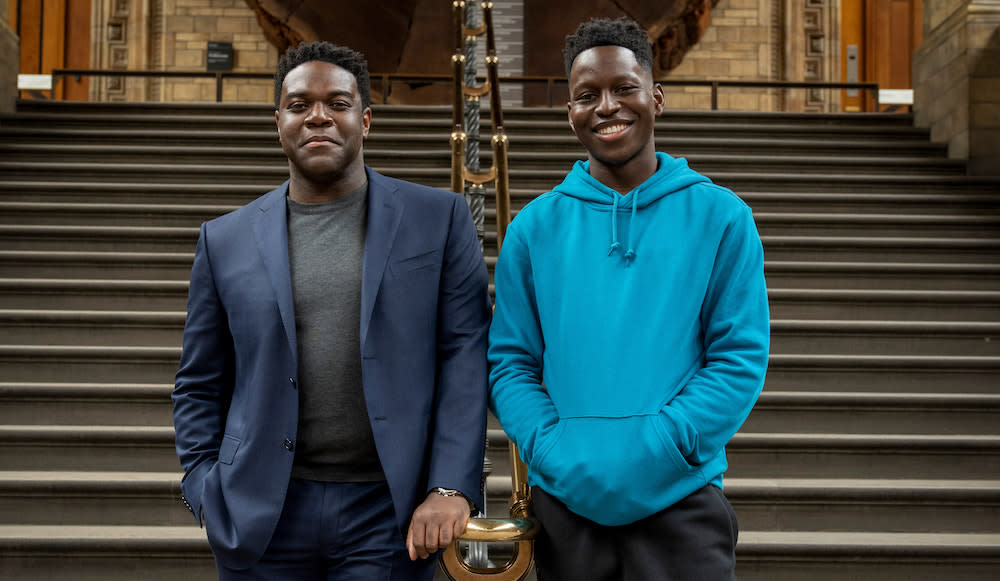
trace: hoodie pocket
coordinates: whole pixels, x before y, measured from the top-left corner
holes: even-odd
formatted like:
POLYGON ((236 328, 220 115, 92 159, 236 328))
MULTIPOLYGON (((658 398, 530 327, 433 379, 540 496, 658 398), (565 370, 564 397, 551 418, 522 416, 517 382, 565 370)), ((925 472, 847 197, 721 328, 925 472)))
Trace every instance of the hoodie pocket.
POLYGON ((531 451, 529 457, 525 458, 522 452, 522 458, 532 471, 540 471, 540 467, 543 466, 545 461, 549 454, 560 440, 565 430, 566 424, 564 421, 560 420, 556 425, 536 447, 536 449, 531 451))

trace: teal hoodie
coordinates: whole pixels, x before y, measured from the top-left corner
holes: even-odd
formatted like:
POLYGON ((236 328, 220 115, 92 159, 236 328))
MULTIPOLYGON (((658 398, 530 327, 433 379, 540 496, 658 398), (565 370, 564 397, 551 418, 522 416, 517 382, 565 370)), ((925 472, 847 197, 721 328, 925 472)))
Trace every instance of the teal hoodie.
POLYGON ((749 207, 734 194, 687 167, 685 160, 658 153, 658 170, 644 183, 623 197, 589 175, 589 163, 578 161, 561 185, 528 204, 509 225, 495 271, 496 307, 490 331, 490 405, 529 468, 529 483, 557 497, 575 513, 606 526, 631 523, 670 506, 709 483, 720 486, 727 464, 724 447, 747 417, 762 388, 768 358, 769 324, 762 247, 749 207))

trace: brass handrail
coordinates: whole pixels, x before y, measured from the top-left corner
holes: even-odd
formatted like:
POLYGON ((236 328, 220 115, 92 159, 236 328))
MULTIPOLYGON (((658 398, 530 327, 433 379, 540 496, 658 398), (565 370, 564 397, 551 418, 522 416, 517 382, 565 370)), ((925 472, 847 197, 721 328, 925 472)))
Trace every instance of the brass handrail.
MULTIPOLYGON (((464 194, 466 182, 479 185, 494 181, 496 201, 497 249, 501 247, 510 216, 509 168, 507 161, 508 139, 504 131, 493 22, 492 17, 492 2, 482 1, 484 24, 472 29, 465 25, 466 1, 456 0, 453 4, 455 39, 455 52, 452 57, 453 87, 453 128, 450 139, 452 152, 451 190, 464 194), (475 100, 489 93, 492 128, 493 165, 487 170, 476 172, 466 167, 465 148, 468 138, 464 129, 464 98, 475 100), (467 87, 464 77, 465 65, 464 42, 465 37, 479 36, 485 32, 487 39, 487 78, 481 87, 467 87)), ((516 446, 510 442, 512 493, 510 500, 510 518, 472 518, 462 535, 445 550, 441 562, 444 573, 454 581, 470 581, 486 578, 502 581, 519 581, 528 574, 533 564, 534 556, 532 539, 539 529, 531 514, 530 491, 527 481, 527 467, 521 459, 516 446), (458 541, 514 543, 513 556, 505 563, 497 567, 481 567, 470 565, 461 556, 458 541)))

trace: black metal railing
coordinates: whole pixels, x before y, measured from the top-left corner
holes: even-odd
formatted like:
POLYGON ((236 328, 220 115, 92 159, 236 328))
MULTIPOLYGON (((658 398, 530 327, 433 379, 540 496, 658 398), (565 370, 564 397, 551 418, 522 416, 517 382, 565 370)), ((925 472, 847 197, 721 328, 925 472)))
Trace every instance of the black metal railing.
MULTIPOLYGON (((875 83, 854 83, 729 80, 662 79, 655 81, 666 87, 702 87, 710 89, 711 99, 711 110, 718 110, 719 90, 746 88, 785 90, 796 89, 819 90, 858 90, 868 92, 873 102, 873 111, 879 111, 879 85, 875 83)), ((216 80, 216 102, 223 102, 223 86, 227 79, 253 79, 264 80, 274 78, 272 73, 213 71, 145 71, 90 69, 53 69, 53 87, 63 77, 71 76, 78 80, 85 76, 92 77, 177 78, 208 78, 216 80)), ((454 82, 453 74, 428 74, 372 73, 373 88, 381 91, 383 104, 388 103, 394 84, 425 85, 434 84, 449 85, 454 82)), ((552 108, 558 88, 568 87, 568 78, 557 76, 509 75, 497 77, 497 82, 501 84, 519 84, 525 87, 534 86, 544 86, 545 104, 552 108)))

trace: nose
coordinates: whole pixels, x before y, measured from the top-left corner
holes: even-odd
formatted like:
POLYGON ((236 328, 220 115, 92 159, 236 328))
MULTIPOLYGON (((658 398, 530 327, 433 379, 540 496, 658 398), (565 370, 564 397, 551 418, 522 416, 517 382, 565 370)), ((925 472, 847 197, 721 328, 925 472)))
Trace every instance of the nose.
POLYGON ((612 91, 602 91, 599 98, 596 111, 598 115, 606 116, 613 114, 619 110, 620 106, 618 100, 612 91))
POLYGON ((305 122, 307 125, 314 126, 325 126, 332 123, 332 118, 330 115, 325 103, 319 101, 314 103, 313 103, 306 115, 305 122))

